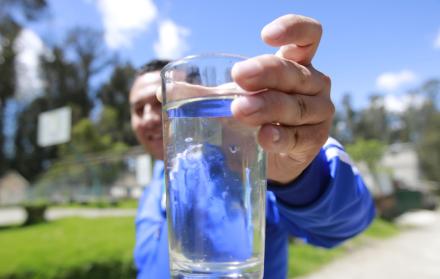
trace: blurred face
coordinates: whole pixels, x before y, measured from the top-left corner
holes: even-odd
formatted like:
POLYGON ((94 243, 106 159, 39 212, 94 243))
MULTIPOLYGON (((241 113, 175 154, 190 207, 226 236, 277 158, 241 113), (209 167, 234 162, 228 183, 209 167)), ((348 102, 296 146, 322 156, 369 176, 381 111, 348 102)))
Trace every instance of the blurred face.
POLYGON ((129 99, 131 110, 131 125, 140 144, 142 144, 146 151, 151 154, 154 158, 163 160, 162 125, 161 103, 156 99, 156 90, 161 85, 160 72, 159 70, 154 72, 146 73, 136 79, 131 90, 129 99))

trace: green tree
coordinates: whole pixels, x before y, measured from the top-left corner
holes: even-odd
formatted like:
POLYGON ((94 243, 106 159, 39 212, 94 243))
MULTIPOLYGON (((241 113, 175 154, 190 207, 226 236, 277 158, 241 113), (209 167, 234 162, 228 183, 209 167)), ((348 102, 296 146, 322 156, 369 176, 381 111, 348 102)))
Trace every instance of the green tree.
POLYGON ((16 85, 15 60, 16 54, 14 49, 14 45, 18 35, 21 30, 23 25, 30 21, 37 20, 47 9, 47 4, 45 0, 4 0, 0 2, 0 175, 6 168, 9 163, 6 159, 4 153, 4 149, 5 137, 3 133, 4 127, 6 105, 8 100, 14 96, 16 85))
POLYGON ((7 161, 4 152, 5 136, 3 132, 4 128, 5 111, 7 102, 14 95, 15 89, 15 56, 16 56, 13 45, 21 27, 16 23, 10 20, 2 20, 0 23, 0 95, 0 176, 6 169, 7 161))
POLYGON ((114 141, 122 141, 127 143, 130 145, 135 145, 136 141, 131 130, 130 121, 130 109, 128 97, 129 91, 136 72, 134 68, 131 64, 128 63, 123 65, 117 65, 114 69, 108 82, 102 85, 98 92, 98 97, 104 105, 104 109, 101 116, 102 120, 99 126, 102 132, 110 135, 114 141), (109 113, 113 114, 111 122, 108 118, 110 117, 109 113))
POLYGON ((440 160, 440 113, 438 99, 440 95, 440 80, 436 79, 426 81, 422 86, 421 90, 427 100, 418 114, 420 123, 418 127, 419 129, 420 139, 417 143, 418 151, 421 163, 422 172, 427 179, 440 183, 440 174, 439 170, 440 160))
POLYGON ((78 27, 71 30, 66 38, 65 47, 72 55, 72 64, 76 71, 77 75, 77 94, 83 98, 80 105, 82 110, 82 116, 87 117, 92 107, 92 100, 96 94, 95 90, 91 86, 92 82, 91 82, 94 77, 112 64, 113 58, 112 59, 104 48, 102 32, 88 28, 78 27))
MULTIPOLYGON (((83 118, 72 128, 72 137, 70 142, 60 146, 60 157, 38 180, 37 187, 43 187, 48 184, 57 185, 82 185, 91 187, 94 186, 108 186, 117 178, 120 171, 124 168, 123 153, 127 150, 127 146, 120 142, 113 142, 109 134, 102 135, 99 128, 99 123, 94 123, 89 119, 83 118)), ((105 120, 112 120, 115 111, 109 110, 104 114, 110 116, 105 120)), ((97 187, 101 191, 103 187, 97 187)))
POLYGON ((371 170, 375 170, 379 161, 382 157, 385 150, 385 144, 375 139, 371 139, 367 140, 363 139, 357 139, 354 143, 346 146, 346 150, 355 161, 364 161, 368 166, 371 170))
POLYGON ((440 162, 440 114, 438 111, 435 116, 431 120, 428 127, 424 132, 418 148, 421 164, 421 168, 423 173, 427 179, 435 181, 440 183, 440 174, 439 170, 440 162))
POLYGON ((388 143, 390 138, 389 133, 390 129, 388 115, 385 109, 383 96, 376 94, 370 95, 370 102, 368 107, 364 109, 359 113, 359 117, 354 128, 354 133, 356 137, 367 139, 376 139, 388 143))
POLYGON ((343 97, 341 106, 340 110, 336 111, 336 113, 333 119, 333 126, 331 134, 339 140, 343 145, 348 144, 353 142, 355 136, 355 132, 357 121, 356 117, 358 113, 353 109, 352 102, 351 93, 345 93, 343 97))
POLYGON ((36 98, 27 106, 20 113, 17 120, 17 126, 15 140, 15 155, 13 163, 13 167, 29 180, 32 181, 37 177, 39 173, 46 169, 50 160, 56 158, 57 154, 57 151, 55 147, 42 148, 37 145, 37 124, 38 115, 49 108, 49 103, 47 98, 42 96, 36 98))
POLYGON ((22 24, 28 21, 34 21, 39 19, 47 11, 48 5, 46 0, 2 0, 0 3, 0 19, 9 20, 22 24))
MULTIPOLYGON (((42 58, 42 70, 45 87, 42 95, 33 101, 20 112, 17 123, 17 130, 15 135, 16 151, 13 165, 29 179, 33 180, 57 158, 66 154, 58 151, 58 147, 48 147, 42 148, 37 145, 37 123, 38 115, 45 111, 65 106, 72 107, 72 122, 74 126, 83 120, 88 120, 93 104, 93 94, 92 79, 108 65, 106 52, 102 49, 102 34, 89 29, 74 29, 68 33, 64 43, 52 47, 49 55, 42 58), (25 168, 28 163, 33 168, 25 168)), ((97 146, 90 144, 89 150, 97 146)), ((84 121, 80 125, 84 125, 84 121)))
POLYGON ((45 92, 50 101, 52 109, 67 105, 77 106, 73 118, 74 124, 82 118, 88 117, 93 106, 93 98, 95 94, 91 84, 94 77, 110 65, 110 59, 103 47, 102 38, 102 33, 88 28, 74 28, 68 34, 64 43, 60 45, 53 46, 52 51, 52 55, 44 59, 42 65, 46 85, 45 92))

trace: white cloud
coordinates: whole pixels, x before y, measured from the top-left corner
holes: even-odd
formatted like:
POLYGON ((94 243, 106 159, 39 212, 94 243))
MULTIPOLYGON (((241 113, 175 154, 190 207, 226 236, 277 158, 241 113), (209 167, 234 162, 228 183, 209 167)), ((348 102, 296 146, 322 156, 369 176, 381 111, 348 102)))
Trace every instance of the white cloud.
POLYGON ((158 58, 167 59, 173 59, 181 57, 189 48, 186 39, 190 34, 190 30, 184 27, 179 26, 169 19, 164 21, 160 22, 159 27, 159 39, 154 45, 154 49, 156 54, 158 58))
POLYGON ((15 62, 16 68, 16 78, 17 86, 15 94, 15 97, 20 100, 32 99, 43 91, 43 81, 41 77, 40 58, 47 50, 39 36, 33 31, 29 29, 23 29, 18 36, 14 44, 14 49, 17 54, 15 62))
POLYGON ((417 80, 417 77, 412 71, 408 70, 403 70, 399 72, 387 72, 382 74, 377 78, 376 83, 377 87, 381 90, 388 91, 392 91, 397 89, 404 85, 407 85, 412 83, 417 80))
POLYGON ((406 95, 399 96, 391 95, 386 95, 384 98, 384 106, 387 111, 397 113, 401 113, 405 112, 408 108, 412 107, 415 108, 419 108, 426 102, 426 98, 422 95, 410 95, 406 94, 406 95))
POLYGON ((434 42, 434 48, 439 49, 440 49, 440 30, 439 30, 436 38, 434 42))
POLYGON ((133 39, 139 34, 147 30, 156 18, 157 16, 157 9, 152 0, 98 0, 97 2, 99 11, 101 12, 105 33, 105 39, 108 47, 115 49, 117 48, 130 46, 133 39))

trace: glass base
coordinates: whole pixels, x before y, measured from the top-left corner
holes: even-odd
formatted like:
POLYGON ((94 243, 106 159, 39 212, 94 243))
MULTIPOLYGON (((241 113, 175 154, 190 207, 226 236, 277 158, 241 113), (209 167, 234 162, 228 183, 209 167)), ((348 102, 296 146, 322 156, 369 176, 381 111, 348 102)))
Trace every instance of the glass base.
POLYGON ((174 279, 261 279, 263 275, 259 272, 247 273, 217 273, 219 272, 213 273, 199 273, 189 272, 179 271, 175 271, 171 273, 171 278, 174 279))
POLYGON ((194 262, 186 260, 179 260, 172 261, 171 272, 171 278, 174 279, 259 279, 263 278, 263 261, 255 258, 252 258, 243 262, 194 262))

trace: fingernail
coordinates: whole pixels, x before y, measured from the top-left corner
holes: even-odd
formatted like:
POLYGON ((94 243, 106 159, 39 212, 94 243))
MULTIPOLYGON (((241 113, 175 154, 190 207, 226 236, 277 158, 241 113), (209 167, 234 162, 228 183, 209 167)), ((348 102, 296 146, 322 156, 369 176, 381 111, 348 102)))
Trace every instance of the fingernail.
POLYGON ((261 72, 261 68, 260 64, 252 60, 247 60, 245 61, 236 63, 234 67, 234 71, 238 74, 247 78, 249 78, 253 77, 257 75, 261 72))
POLYGON ((281 136, 280 133, 279 129, 275 127, 272 127, 272 139, 273 143, 277 143, 279 141, 281 136))
POLYGON ((238 110, 245 115, 250 115, 256 112, 262 108, 264 104, 262 100, 260 98, 251 96, 243 96, 238 98, 231 104, 234 106, 234 110, 236 109, 238 110))
POLYGON ((278 40, 282 36, 285 31, 286 30, 279 25, 275 24, 271 24, 264 28, 262 34, 263 32, 264 36, 269 37, 274 40, 278 40))

